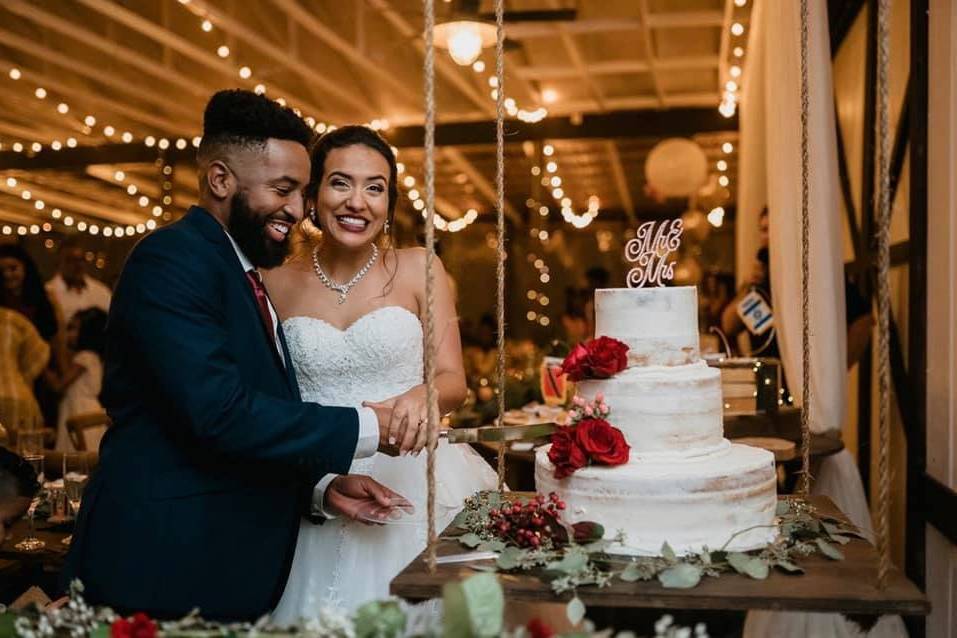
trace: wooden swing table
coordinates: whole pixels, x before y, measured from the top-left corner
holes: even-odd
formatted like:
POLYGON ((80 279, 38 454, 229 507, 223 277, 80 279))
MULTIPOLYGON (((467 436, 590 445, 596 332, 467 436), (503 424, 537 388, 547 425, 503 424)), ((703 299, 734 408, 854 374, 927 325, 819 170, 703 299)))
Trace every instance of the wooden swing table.
MULTIPOLYGON (((818 554, 802 558, 799 563, 806 573, 793 576, 774 569, 766 580, 757 580, 736 573, 724 574, 717 578, 705 578, 693 589, 670 589, 662 587, 657 580, 629 583, 616 579, 609 587, 599 588, 591 586, 578 588, 578 596, 590 610, 615 609, 726 610, 731 611, 762 610, 825 612, 872 615, 894 614, 905 615, 927 615, 931 609, 926 596, 897 569, 892 566, 884 591, 877 587, 878 552, 869 542, 856 538, 840 548, 846 557, 840 561, 831 560, 818 554)), ((477 572, 467 563, 441 564, 430 574, 424 551, 391 582, 390 593, 411 602, 440 597, 444 583, 463 579, 477 572)), ((528 603, 565 602, 571 599, 571 594, 558 595, 534 572, 498 573, 507 601, 528 603)), ((845 518, 827 497, 811 497, 811 503, 823 514, 845 518)), ((438 557, 466 552, 455 540, 443 538, 436 547, 438 557)))

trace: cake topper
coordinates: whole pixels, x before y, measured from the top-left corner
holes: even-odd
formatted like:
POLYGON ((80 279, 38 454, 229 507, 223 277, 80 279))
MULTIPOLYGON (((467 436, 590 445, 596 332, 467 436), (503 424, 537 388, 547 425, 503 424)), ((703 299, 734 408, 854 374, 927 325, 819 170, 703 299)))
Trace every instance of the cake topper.
POLYGON ((674 277, 675 261, 669 261, 669 256, 679 249, 683 226, 680 218, 659 223, 652 221, 642 223, 636 232, 636 237, 628 241, 625 246, 625 260, 637 264, 628 272, 627 283, 629 288, 652 286, 663 286, 674 277))

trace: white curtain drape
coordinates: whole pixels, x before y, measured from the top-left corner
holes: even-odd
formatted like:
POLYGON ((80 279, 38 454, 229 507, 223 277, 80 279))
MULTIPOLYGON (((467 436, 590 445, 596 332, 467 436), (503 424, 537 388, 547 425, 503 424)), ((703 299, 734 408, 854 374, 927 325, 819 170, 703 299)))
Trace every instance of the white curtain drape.
MULTIPOLYGON (((776 330, 783 367, 796 404, 800 405, 802 394, 801 147, 800 3, 756 0, 752 8, 740 117, 739 165, 736 243, 739 281, 751 271, 758 245, 757 218, 764 205, 769 207, 771 281, 776 330)), ((827 9, 825 0, 809 0, 809 106, 810 326, 811 334, 809 422, 813 433, 840 432, 846 410, 846 329, 842 247, 842 229, 827 9)), ((772 612, 751 612, 744 633, 747 638, 770 635, 787 638, 810 636, 839 638, 865 635, 840 615, 772 612)), ((869 536, 872 528, 862 484, 851 453, 846 450, 823 460, 814 484, 814 493, 827 495, 869 536)), ((885 638, 907 635, 900 617, 885 617, 866 635, 885 638)))

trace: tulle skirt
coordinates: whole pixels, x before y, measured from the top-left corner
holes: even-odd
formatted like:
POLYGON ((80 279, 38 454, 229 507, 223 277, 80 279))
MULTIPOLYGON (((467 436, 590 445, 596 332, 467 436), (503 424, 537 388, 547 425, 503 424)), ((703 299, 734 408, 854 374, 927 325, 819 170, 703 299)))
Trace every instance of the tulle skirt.
MULTIPOLYGON (((380 454, 353 463, 351 473, 366 474, 407 498, 415 505, 416 513, 401 523, 373 526, 342 519, 332 519, 319 526, 305 520, 301 523, 292 567, 282 598, 273 615, 275 624, 285 625, 318 617, 321 609, 334 609, 349 613, 368 601, 388 598, 390 581, 419 554, 425 549, 427 542, 426 499, 426 453, 417 456, 391 457, 380 454)), ((467 445, 451 445, 440 441, 436 455, 436 526, 440 533, 461 509, 465 498, 480 490, 497 487, 497 475, 484 459, 467 445)))

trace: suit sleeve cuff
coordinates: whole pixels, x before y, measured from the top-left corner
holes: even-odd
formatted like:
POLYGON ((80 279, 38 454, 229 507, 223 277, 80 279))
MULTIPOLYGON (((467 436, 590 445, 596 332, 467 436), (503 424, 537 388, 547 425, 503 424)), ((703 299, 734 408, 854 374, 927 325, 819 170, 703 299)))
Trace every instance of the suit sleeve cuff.
POLYGON ((358 459, 371 457, 377 452, 379 445, 379 433, 378 420, 375 411, 370 408, 364 407, 358 409, 359 427, 359 433, 354 458, 358 459))
POLYGON ((312 507, 312 514, 323 517, 327 519, 331 519, 336 518, 336 515, 327 510, 324 506, 324 499, 325 493, 330 483, 340 475, 336 474, 326 474, 316 485, 313 490, 312 507))

